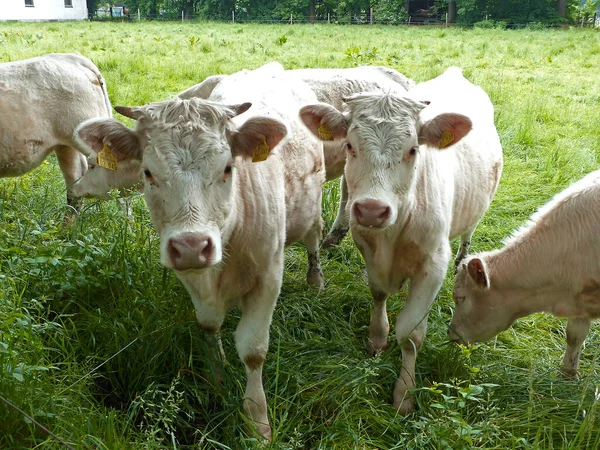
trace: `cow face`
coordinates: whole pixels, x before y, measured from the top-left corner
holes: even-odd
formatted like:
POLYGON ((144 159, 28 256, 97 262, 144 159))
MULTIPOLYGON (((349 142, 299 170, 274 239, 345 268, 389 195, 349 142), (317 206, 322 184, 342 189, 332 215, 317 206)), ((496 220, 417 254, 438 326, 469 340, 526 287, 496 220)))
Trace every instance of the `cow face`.
POLYGON ((345 100, 349 110, 345 115, 324 104, 304 107, 301 111, 301 119, 315 134, 323 139, 346 139, 347 152, 345 174, 348 187, 348 213, 353 226, 383 229, 395 223, 400 208, 410 202, 422 153, 428 151, 427 147, 444 148, 457 142, 471 130, 471 122, 467 117, 457 114, 441 114, 423 123, 421 113, 428 104, 393 94, 359 94, 345 100))
POLYGON ((500 332, 510 327, 516 318, 513 311, 506 307, 504 295, 490 284, 489 272, 484 261, 477 257, 471 257, 458 268, 453 295, 455 302, 455 309, 449 331, 450 338, 460 343, 480 342, 490 340, 500 332))
POLYGON ((95 141, 109 146, 118 163, 135 160, 139 162, 144 180, 144 193, 152 220, 161 238, 161 263, 166 267, 181 271, 208 268, 219 264, 223 257, 223 241, 227 238, 228 220, 235 206, 234 194, 236 182, 235 165, 251 159, 266 159, 270 152, 286 134, 286 127, 275 119, 256 117, 250 118, 236 131, 230 119, 248 109, 250 104, 227 106, 198 99, 182 100, 177 99, 136 108, 116 108, 120 113, 138 120, 136 130, 131 130, 113 119, 106 119, 82 125, 77 131, 93 148, 95 141))
POLYGON ((73 191, 75 195, 81 197, 105 199, 111 198, 109 194, 111 190, 116 189, 123 191, 140 185, 141 179, 140 161, 135 160, 127 161, 123 161, 114 168, 108 168, 102 162, 98 163, 98 153, 94 152, 87 158, 88 170, 73 186, 73 191))

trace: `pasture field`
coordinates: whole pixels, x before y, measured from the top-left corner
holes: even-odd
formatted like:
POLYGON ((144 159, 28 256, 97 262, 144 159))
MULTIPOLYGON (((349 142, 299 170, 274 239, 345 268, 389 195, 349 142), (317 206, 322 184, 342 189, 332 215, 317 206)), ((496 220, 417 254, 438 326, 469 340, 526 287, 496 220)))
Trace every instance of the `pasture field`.
MULTIPOLYGON (((221 332, 228 362, 213 362, 209 346, 195 322, 192 304, 183 286, 159 264, 158 241, 141 195, 133 197, 133 219, 124 217, 115 203, 87 200, 77 222, 66 231, 60 225, 65 203, 63 182, 54 156, 40 168, 20 178, 0 180, 0 393, 62 439, 61 444, 21 414, 0 401, 0 448, 76 449, 238 449, 262 447, 246 426, 241 408, 245 373, 235 351, 233 332, 240 315, 232 310, 221 332)), ((364 349, 372 302, 361 258, 350 237, 338 247, 322 252, 326 289, 320 294, 305 285, 306 255, 300 245, 287 249, 284 283, 271 328, 271 343, 263 374, 274 438, 266 449, 600 449, 600 328, 593 326, 581 359, 580 381, 563 379, 558 370, 565 345, 563 321, 541 313, 524 319, 489 343, 464 348, 447 342, 446 333, 453 307, 451 272, 431 311, 427 338, 417 363, 417 412, 403 418, 391 407, 391 395, 400 365, 400 349, 395 342, 385 354, 369 359, 364 349)), ((504 149, 505 168, 496 198, 474 235, 472 252, 495 248, 535 210, 563 188, 600 165, 600 33, 587 30, 473 30, 433 28, 185 23, 81 23, 17 24, 0 24, 0 63, 55 52, 79 52, 94 61, 106 77, 112 105, 138 105, 167 98, 213 74, 233 72, 275 60, 287 67, 346 67, 364 64, 391 66, 417 81, 429 80, 453 64, 463 68, 465 76, 488 92, 496 108, 496 121, 504 149)), ((327 184, 324 205, 327 227, 331 226, 337 206, 337 182, 327 184)), ((403 293, 389 300, 390 324, 402 306, 403 293)))

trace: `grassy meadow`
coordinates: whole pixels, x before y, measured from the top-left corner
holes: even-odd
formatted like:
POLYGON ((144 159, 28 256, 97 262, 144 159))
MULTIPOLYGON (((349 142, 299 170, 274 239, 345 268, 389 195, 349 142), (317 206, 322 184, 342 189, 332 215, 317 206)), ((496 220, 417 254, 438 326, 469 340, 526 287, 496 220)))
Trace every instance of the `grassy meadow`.
MULTIPOLYGON (((192 304, 182 284, 159 264, 158 241, 141 194, 133 199, 134 218, 124 217, 115 202, 86 201, 77 222, 68 230, 60 227, 65 205, 64 184, 54 156, 38 169, 18 179, 0 179, 0 394, 63 440, 57 441, 26 417, 0 400, 0 448, 75 449, 251 449, 600 449, 600 328, 593 326, 581 359, 580 381, 563 379, 558 371, 565 346, 564 321, 541 313, 524 319, 489 343, 463 348, 447 342, 446 331, 452 312, 452 277, 450 273, 430 314, 428 335, 417 363, 417 412, 402 418, 391 406, 392 389, 400 367, 400 348, 394 343, 385 354, 370 359, 364 350, 372 302, 360 255, 350 238, 321 255, 327 285, 321 295, 305 285, 306 255, 300 245, 287 249, 284 283, 271 328, 271 344, 263 375, 274 439, 263 447, 246 425, 241 407, 245 380, 244 367, 237 357, 232 336, 240 314, 232 310, 221 332, 228 362, 213 362, 210 346, 195 322, 192 304)), ((411 27, 186 23, 74 23, 20 24, 0 24, 0 62, 14 61, 51 52, 79 52, 94 61, 106 77, 112 105, 138 105, 167 98, 213 74, 233 72, 277 60, 287 68, 388 65, 419 82, 435 77, 451 64, 462 67, 467 78, 485 88, 496 108, 496 122, 504 149, 505 167, 497 196, 473 237, 472 252, 495 248, 537 208, 569 184, 600 165, 600 33, 589 30, 473 30, 411 27)), ((338 197, 337 181, 326 185, 324 212, 328 228, 334 219, 338 197)), ((390 321, 393 325, 406 293, 400 293, 389 300, 390 321)))

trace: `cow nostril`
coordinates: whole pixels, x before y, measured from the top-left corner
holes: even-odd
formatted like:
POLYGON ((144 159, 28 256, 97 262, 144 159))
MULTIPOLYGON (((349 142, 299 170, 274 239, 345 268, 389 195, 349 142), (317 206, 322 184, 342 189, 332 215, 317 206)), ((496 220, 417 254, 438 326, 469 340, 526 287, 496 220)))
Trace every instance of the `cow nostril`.
POLYGON ((200 256, 204 261, 208 261, 211 257, 213 252, 214 246, 211 239, 207 238, 200 243, 200 256))
POLYGON ((181 258, 182 256, 181 252, 177 249, 173 239, 170 239, 168 243, 168 251, 169 257, 171 261, 175 262, 181 258))
POLYGON ((354 215, 358 218, 362 218, 363 215, 359 204, 357 203, 355 203, 354 206, 354 215))
POLYGON ((388 206, 387 205, 381 214, 380 213, 379 219, 383 220, 381 221, 386 221, 390 216, 390 207, 388 206))

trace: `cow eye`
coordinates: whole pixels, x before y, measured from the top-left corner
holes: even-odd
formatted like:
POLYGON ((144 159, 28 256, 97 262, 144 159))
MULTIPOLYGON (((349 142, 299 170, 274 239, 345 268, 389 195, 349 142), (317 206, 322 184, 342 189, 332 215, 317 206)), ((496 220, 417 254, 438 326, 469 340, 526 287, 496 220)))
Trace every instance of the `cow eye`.
POLYGON ((146 169, 144 171, 144 176, 145 174, 146 178, 151 179, 152 177, 152 172, 151 174, 150 170, 146 169))
POLYGON ((232 169, 232 166, 231 165, 227 165, 224 170, 224 173, 227 174, 231 173, 232 169))
POLYGON ((352 150, 352 145, 349 143, 347 143, 346 146, 348 150, 352 150))
POLYGON ((418 147, 414 146, 416 147, 411 148, 409 152, 411 156, 412 155, 415 155, 417 153, 418 147))
POLYGON ((460 304, 460 303, 464 302, 465 298, 464 296, 454 296, 454 299, 456 304, 460 304))

